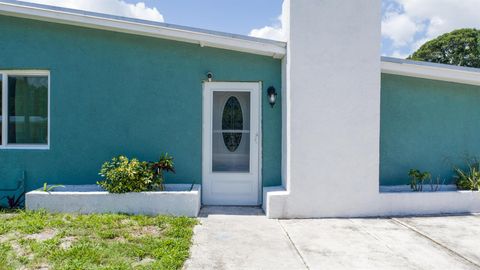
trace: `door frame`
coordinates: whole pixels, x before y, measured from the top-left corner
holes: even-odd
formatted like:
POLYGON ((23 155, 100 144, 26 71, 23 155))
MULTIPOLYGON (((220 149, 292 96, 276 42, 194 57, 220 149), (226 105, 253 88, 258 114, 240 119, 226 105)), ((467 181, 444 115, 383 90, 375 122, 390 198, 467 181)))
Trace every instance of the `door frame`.
MULTIPOLYGON (((221 85, 225 85, 226 91, 224 92, 235 91, 234 85, 244 84, 245 85, 255 85, 258 89, 257 96, 258 100, 258 166, 257 201, 255 205, 261 205, 263 200, 263 190, 262 167, 263 159, 262 155, 263 151, 262 146, 263 139, 262 128, 262 100, 263 85, 262 81, 203 81, 202 84, 202 185, 206 187, 207 181, 207 165, 208 163, 205 157, 209 155, 211 160, 212 154, 208 155, 206 151, 211 151, 211 149, 207 149, 207 145, 211 145, 212 137, 212 133, 207 130, 205 121, 212 121, 212 108, 207 108, 207 104, 211 106, 213 100, 207 103, 206 96, 207 98, 207 86, 215 84, 221 85)), ((201 200, 203 205, 204 199, 203 193, 204 189, 202 188, 201 200)), ((250 90, 251 96, 255 95, 255 91, 250 90)))

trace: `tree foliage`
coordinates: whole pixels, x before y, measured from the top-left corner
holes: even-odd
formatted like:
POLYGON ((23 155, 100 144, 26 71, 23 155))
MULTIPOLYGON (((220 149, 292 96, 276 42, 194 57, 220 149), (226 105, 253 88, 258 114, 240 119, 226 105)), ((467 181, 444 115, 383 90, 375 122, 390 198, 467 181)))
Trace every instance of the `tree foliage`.
POLYGON ((459 29, 446 34, 442 35, 435 39, 427 42, 407 59, 422 61, 470 67, 480 68, 480 30, 474 29, 459 29))

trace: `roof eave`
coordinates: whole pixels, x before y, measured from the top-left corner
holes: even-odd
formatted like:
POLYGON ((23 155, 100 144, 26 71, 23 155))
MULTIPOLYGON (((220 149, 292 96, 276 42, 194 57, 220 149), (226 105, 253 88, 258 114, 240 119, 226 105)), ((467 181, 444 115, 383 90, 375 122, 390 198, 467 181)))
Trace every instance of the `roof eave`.
POLYGON ((386 57, 382 57, 381 67, 382 73, 398 75, 421 78, 458 83, 474 85, 480 85, 480 69, 460 67, 448 65, 423 62, 386 57))
POLYGON ((87 14, 73 13, 65 11, 53 10, 36 6, 29 6, 12 3, 0 2, 0 15, 4 15, 38 20, 85 27, 126 33, 153 37, 184 42, 198 44, 203 47, 210 47, 237 51, 279 58, 283 58, 286 53, 286 44, 279 42, 275 43, 271 42, 263 42, 253 39, 244 39, 201 32, 197 32, 186 29, 179 29, 146 24, 137 22, 104 17, 92 16, 87 14))

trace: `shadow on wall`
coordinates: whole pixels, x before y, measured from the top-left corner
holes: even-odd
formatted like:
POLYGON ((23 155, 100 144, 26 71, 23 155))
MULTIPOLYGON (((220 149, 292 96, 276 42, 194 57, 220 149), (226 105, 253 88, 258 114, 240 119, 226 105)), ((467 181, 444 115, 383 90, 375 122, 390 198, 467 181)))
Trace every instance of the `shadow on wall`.
POLYGON ((0 186, 0 208, 16 208, 20 207, 24 205, 26 177, 26 172, 23 170, 5 170, 0 172, 0 183, 2 183, 0 186))

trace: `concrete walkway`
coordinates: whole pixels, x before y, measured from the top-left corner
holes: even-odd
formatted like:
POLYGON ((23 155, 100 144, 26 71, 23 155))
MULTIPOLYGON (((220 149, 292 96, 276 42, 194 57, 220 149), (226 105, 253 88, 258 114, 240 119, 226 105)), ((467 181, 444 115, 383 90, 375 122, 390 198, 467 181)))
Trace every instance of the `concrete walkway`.
POLYGON ((257 208, 227 207, 208 207, 202 209, 200 220, 201 224, 196 227, 191 257, 185 264, 185 269, 269 269, 276 270, 287 269, 291 270, 300 269, 472 269, 480 269, 480 216, 460 216, 371 219, 323 219, 301 220, 270 220, 265 217, 262 210, 257 208))

